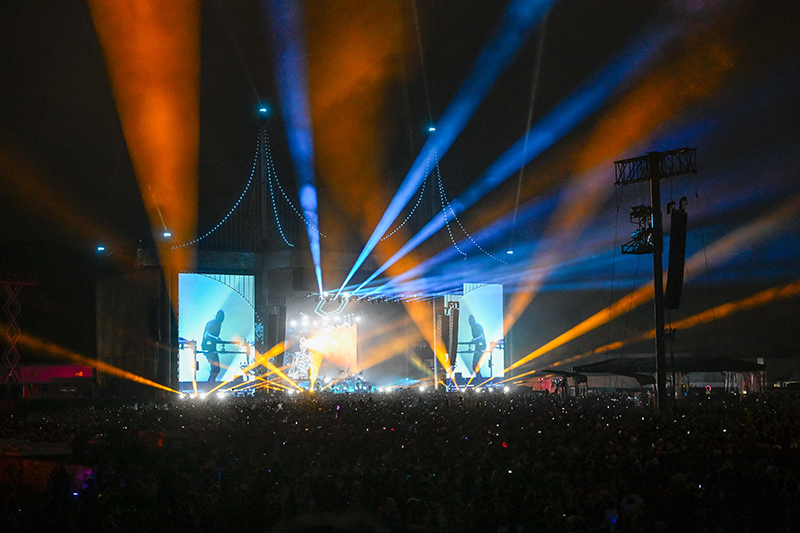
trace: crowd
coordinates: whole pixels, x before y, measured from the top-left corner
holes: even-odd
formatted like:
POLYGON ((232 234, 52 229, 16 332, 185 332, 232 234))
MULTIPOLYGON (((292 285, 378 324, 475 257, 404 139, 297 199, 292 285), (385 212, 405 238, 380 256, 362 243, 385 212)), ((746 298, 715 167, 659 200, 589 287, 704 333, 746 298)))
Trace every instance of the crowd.
POLYGON ((707 397, 681 402, 664 416, 623 396, 592 396, 581 400, 529 394, 406 392, 390 394, 273 396, 264 398, 190 399, 166 403, 47 405, 3 414, 0 438, 69 443, 73 453, 63 461, 83 465, 93 473, 75 490, 64 468, 55 468, 46 491, 22 483, 17 468, 4 468, 0 486, 0 531, 250 531, 481 532, 659 531, 796 531, 800 521, 800 397, 785 395, 707 397))

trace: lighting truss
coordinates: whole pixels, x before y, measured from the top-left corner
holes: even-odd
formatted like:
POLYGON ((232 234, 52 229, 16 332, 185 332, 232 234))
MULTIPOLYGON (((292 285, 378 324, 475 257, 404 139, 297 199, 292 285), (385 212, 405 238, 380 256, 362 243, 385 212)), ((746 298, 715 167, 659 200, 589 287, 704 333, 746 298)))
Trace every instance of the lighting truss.
POLYGON ((681 148, 669 151, 654 153, 614 162, 615 166, 615 185, 624 185, 651 180, 653 176, 664 178, 690 173, 696 173, 696 148, 681 148))

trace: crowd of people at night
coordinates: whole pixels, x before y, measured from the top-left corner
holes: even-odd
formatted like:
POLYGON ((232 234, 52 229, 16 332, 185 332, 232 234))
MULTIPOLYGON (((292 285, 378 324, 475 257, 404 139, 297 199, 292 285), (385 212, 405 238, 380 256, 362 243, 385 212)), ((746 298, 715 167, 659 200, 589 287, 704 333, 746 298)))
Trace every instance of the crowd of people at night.
POLYGON ((116 403, 97 401, 18 405, 1 415, 0 439, 70 444, 71 454, 57 459, 45 488, 24 483, 22 457, 0 456, 0 531, 234 531, 495 532, 664 531, 797 531, 800 517, 800 397, 789 394, 711 396, 679 402, 673 410, 661 415, 624 394, 567 399, 530 393, 448 393, 407 391, 356 395, 315 394, 116 403), (76 488, 64 464, 80 464, 91 474, 76 488))

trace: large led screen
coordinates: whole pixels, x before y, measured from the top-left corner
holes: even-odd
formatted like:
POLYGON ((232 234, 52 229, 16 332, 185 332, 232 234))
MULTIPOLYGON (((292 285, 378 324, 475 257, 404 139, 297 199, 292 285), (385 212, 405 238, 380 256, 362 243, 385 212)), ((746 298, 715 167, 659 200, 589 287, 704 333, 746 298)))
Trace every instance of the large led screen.
POLYGON ((464 295, 459 300, 459 320, 457 357, 455 363, 454 372, 459 373, 465 378, 472 377, 476 380, 503 377, 504 365, 503 302, 503 285, 495 284, 482 285, 478 284, 464 284, 464 295))
POLYGON ((252 346, 254 341, 255 313, 252 304, 254 296, 254 276, 211 274, 181 273, 179 277, 178 335, 184 340, 195 341, 197 353, 193 352, 189 344, 182 342, 179 354, 179 382, 226 382, 235 378, 253 357, 244 347, 244 342, 252 346), (214 363, 218 357, 218 375, 214 376, 214 363), (224 342, 213 342, 207 332, 224 342), (204 346, 203 339, 205 334, 207 341, 204 346))

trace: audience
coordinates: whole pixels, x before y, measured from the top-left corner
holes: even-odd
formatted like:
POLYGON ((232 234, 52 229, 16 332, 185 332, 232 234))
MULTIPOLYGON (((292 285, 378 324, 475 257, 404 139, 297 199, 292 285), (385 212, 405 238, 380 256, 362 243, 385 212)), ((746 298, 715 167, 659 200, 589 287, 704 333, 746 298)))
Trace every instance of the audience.
POLYGON ((74 494, 65 468, 54 468, 47 492, 24 484, 7 456, 0 483, 0 530, 5 531, 215 531, 522 532, 637 531, 795 531, 800 519, 800 396, 780 395, 710 397, 683 401, 670 414, 660 415, 627 396, 598 396, 564 400, 550 394, 398 392, 355 395, 307 395, 176 400, 168 403, 41 405, 1 416, 0 438, 71 444, 70 464, 84 465, 92 474, 74 494))

